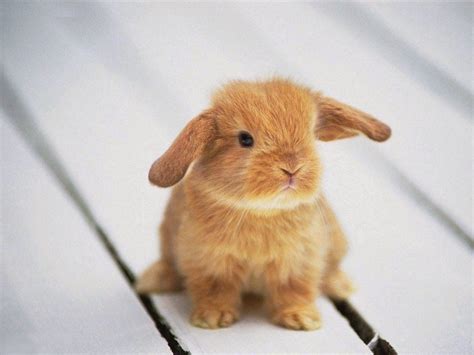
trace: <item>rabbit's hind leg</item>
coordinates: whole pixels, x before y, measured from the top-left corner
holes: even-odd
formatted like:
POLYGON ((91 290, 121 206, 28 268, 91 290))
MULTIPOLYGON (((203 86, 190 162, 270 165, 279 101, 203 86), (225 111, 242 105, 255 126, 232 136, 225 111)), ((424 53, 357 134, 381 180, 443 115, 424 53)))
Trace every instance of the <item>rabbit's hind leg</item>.
POLYGON ((341 270, 341 263, 347 252, 347 240, 337 219, 333 211, 323 196, 320 201, 321 213, 329 235, 328 235, 330 243, 326 263, 325 273, 322 279, 321 289, 324 294, 329 297, 338 300, 342 300, 346 299, 355 291, 355 287, 345 272, 341 270))
POLYGON ((135 284, 135 288, 139 294, 171 292, 180 291, 183 287, 181 277, 175 269, 175 267, 163 260, 158 260, 146 269, 135 284))
POLYGON ((322 292, 327 296, 333 299, 338 300, 343 300, 348 299, 351 294, 355 291, 355 287, 347 275, 343 271, 338 268, 333 270, 329 273, 325 275, 322 285, 322 292))
POLYGON ((184 209, 184 194, 182 185, 178 184, 172 191, 171 197, 166 208, 163 221, 159 229, 161 258, 146 269, 135 284, 135 288, 140 294, 150 293, 171 292, 178 291, 183 289, 183 282, 182 277, 176 269, 175 252, 175 246, 176 238, 181 221, 181 217, 184 209))

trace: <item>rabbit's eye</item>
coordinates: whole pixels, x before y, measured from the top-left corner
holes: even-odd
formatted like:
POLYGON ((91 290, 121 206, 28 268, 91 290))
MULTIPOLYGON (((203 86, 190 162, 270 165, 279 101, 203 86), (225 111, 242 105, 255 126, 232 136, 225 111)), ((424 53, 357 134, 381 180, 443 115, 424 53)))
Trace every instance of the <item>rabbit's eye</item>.
POLYGON ((254 143, 253 137, 247 132, 240 132, 238 137, 240 145, 247 148, 252 147, 254 143))

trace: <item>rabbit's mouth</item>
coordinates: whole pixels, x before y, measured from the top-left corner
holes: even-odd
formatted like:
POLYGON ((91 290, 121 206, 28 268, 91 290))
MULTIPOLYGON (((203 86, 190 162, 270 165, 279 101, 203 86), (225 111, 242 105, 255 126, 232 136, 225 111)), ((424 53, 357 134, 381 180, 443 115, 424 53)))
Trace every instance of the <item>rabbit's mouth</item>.
POLYGON ((281 191, 281 193, 289 192, 297 190, 296 183, 289 181, 283 187, 281 191))
POLYGON ((296 179, 294 175, 291 175, 288 179, 285 185, 284 190, 292 189, 296 190, 296 179))

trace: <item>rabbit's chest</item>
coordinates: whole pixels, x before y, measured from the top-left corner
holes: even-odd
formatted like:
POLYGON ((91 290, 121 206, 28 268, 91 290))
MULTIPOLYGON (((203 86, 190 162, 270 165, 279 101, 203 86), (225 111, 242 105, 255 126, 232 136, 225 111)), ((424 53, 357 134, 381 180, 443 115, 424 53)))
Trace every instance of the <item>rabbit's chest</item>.
POLYGON ((228 270, 231 265, 237 267, 245 273, 245 290, 256 292, 264 283, 263 278, 270 267, 279 267, 285 274, 303 269, 305 261, 318 259, 324 249, 324 230, 318 220, 316 211, 305 211, 271 218, 252 215, 244 215, 230 218, 216 214, 216 218, 196 221, 194 213, 183 219, 178 240, 178 263, 200 264, 202 268, 209 268, 212 273, 228 270))
POLYGON ((315 218, 303 221, 289 218, 276 221, 273 219, 269 221, 263 219, 259 220, 251 219, 242 222, 239 228, 235 229, 236 234, 225 238, 226 247, 230 253, 248 267, 250 272, 254 272, 258 276, 260 269, 269 263, 278 262, 295 263, 314 251, 320 242, 321 229, 315 218))
POLYGON ((324 243, 318 242, 318 236, 314 234, 315 226, 301 226, 297 229, 290 225, 285 226, 271 225, 267 226, 261 224, 243 229, 234 246, 233 255, 239 260, 246 270, 246 274, 243 283, 243 291, 259 294, 263 294, 265 290, 265 278, 270 270, 276 271, 283 280, 288 274, 295 273, 299 273, 304 267, 308 260, 312 260, 322 257, 324 243))
POLYGON ((236 236, 232 236, 229 244, 232 246, 234 252, 251 263, 253 260, 257 262, 283 257, 296 251, 302 247, 302 243, 308 236, 308 228, 302 228, 298 226, 272 224, 263 222, 257 223, 253 222, 245 224, 241 227, 236 236))

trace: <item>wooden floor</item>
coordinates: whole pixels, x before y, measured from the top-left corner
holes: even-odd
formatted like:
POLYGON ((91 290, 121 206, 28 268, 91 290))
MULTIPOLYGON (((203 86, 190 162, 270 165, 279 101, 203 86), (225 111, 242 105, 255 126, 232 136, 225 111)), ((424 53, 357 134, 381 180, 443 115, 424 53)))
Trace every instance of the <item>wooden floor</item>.
POLYGON ((0 353, 6 353, 232 353, 471 353, 473 336, 472 133, 472 5, 468 3, 148 3, 50 3, 6 1, 0 9, 2 74, 1 86, 2 248, 0 353), (187 121, 206 106, 212 90, 230 78, 262 78, 276 74, 291 77, 374 114, 393 127, 392 140, 380 145, 362 139, 320 144, 325 166, 324 187, 349 237, 351 249, 344 266, 359 288, 349 302, 336 304, 324 299, 318 300, 325 325, 316 332, 295 332, 271 325, 259 311, 249 310, 234 327, 211 332, 189 326, 190 301, 182 294, 138 298, 131 286, 135 276, 159 256, 156 232, 170 190, 151 187, 147 182, 148 165, 164 150, 187 121))

